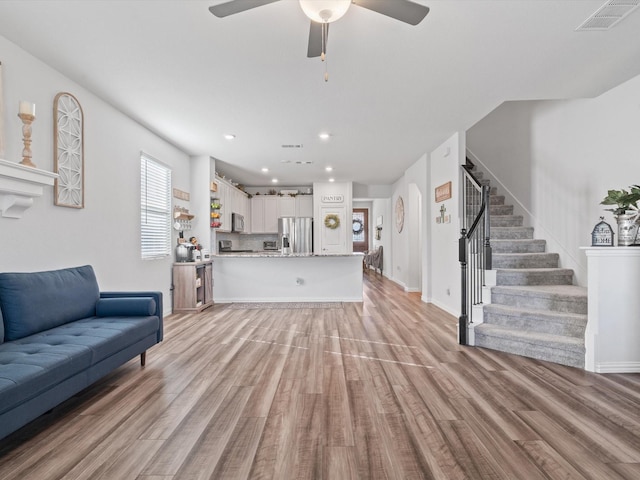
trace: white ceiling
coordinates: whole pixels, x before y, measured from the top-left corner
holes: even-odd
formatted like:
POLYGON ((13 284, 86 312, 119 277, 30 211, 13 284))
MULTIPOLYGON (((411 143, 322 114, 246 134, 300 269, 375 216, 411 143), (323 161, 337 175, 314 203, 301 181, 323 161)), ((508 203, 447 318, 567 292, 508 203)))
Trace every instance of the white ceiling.
POLYGON ((266 185, 273 175, 284 185, 304 185, 329 178, 323 167, 333 165, 336 180, 372 184, 390 184, 399 178, 407 167, 459 130, 466 130, 505 100, 591 97, 640 74, 640 15, 638 9, 609 31, 574 32, 605 0, 415 0, 432 8, 422 24, 413 27, 353 5, 344 18, 331 25, 328 46, 328 83, 323 82, 324 63, 306 56, 309 23, 295 0, 285 0, 221 19, 210 14, 207 8, 222 0, 156 1, 5 1, 0 1, 0 33, 191 155, 210 155, 223 162, 219 169, 229 177, 248 185, 266 185), (317 135, 323 131, 332 133, 329 141, 321 141, 317 135), (302 149, 283 149, 282 144, 303 144, 302 149), (225 132, 237 135, 233 142, 223 139, 225 132), (312 161, 313 165, 297 165, 297 161, 312 161), (268 176, 259 171, 262 166, 270 169, 268 176))

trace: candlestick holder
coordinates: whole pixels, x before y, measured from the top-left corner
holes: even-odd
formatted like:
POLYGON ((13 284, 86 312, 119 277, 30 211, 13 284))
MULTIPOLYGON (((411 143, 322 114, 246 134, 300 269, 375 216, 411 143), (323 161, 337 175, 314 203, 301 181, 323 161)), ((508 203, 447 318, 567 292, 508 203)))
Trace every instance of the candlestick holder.
POLYGON ((23 128, 22 126, 24 148, 22 153, 23 157, 22 161, 18 163, 23 165, 36 168, 36 165, 31 161, 32 155, 30 146, 32 142, 31 137, 32 133, 32 129, 31 124, 35 119, 35 115, 24 113, 19 113, 18 116, 23 122, 23 128))

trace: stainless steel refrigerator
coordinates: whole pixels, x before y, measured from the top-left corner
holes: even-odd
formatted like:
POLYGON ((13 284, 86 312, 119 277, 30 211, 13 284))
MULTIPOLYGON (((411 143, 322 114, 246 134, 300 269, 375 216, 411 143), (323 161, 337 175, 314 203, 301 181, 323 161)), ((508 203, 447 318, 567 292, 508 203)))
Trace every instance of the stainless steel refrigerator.
POLYGON ((280 217, 278 220, 279 242, 280 248, 283 254, 309 254, 313 253, 313 218, 309 217, 280 217))

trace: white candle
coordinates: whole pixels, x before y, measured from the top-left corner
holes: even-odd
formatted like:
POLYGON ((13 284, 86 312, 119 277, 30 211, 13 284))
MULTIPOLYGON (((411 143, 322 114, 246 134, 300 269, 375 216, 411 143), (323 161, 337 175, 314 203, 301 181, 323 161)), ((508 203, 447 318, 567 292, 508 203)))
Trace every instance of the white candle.
POLYGON ((21 114, 25 114, 35 116, 35 104, 25 101, 20 101, 19 104, 19 113, 21 114))

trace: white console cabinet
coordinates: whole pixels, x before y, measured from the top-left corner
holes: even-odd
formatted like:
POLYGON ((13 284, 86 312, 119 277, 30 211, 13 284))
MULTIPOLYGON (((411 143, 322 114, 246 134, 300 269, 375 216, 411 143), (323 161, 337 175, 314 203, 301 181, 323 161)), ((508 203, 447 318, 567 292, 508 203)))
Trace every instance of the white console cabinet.
POLYGON ((601 373, 640 373, 640 247, 583 247, 588 261, 588 321, 585 336, 585 344, 586 348, 585 365, 586 370, 601 373))

